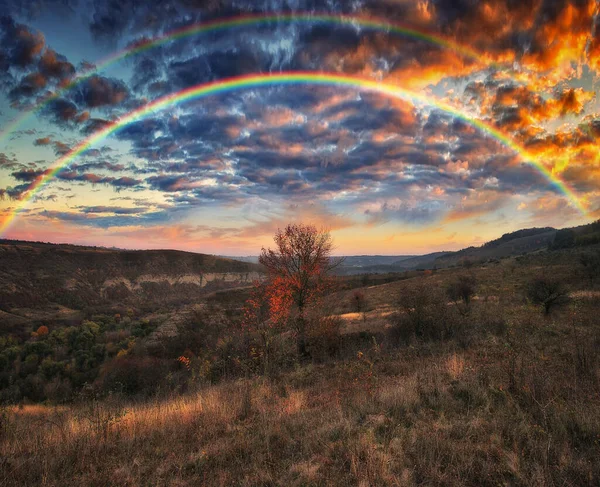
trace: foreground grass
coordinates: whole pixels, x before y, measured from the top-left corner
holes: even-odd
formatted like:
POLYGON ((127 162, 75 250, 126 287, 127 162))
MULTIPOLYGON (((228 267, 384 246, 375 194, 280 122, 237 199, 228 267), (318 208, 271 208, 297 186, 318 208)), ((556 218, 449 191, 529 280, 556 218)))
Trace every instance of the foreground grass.
POLYGON ((582 380, 572 368, 556 378, 555 364, 521 357, 515 376, 510 374, 512 360, 491 343, 484 352, 453 351, 447 346, 405 351, 401 356, 380 358, 378 350, 371 350, 355 361, 339 363, 333 368, 309 366, 272 381, 257 379, 214 386, 194 394, 168 400, 126 404, 112 400, 69 408, 29 406, 6 411, 0 450, 0 485, 417 485, 597 485, 600 480, 600 430, 598 376, 586 379, 586 387, 576 385, 582 380))

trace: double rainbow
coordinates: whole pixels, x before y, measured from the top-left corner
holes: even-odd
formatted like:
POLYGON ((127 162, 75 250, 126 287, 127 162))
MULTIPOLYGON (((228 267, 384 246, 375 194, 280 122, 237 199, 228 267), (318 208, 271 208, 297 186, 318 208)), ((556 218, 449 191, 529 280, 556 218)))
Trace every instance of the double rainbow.
POLYGON ((285 85, 303 85, 307 84, 333 86, 377 93, 386 96, 425 104, 443 111, 461 120, 493 138, 506 147, 517 153, 522 161, 533 166, 585 216, 586 209, 571 189, 540 162, 523 148, 506 135, 494 127, 434 98, 395 86, 363 78, 329 73, 301 72, 285 72, 287 73, 246 75, 202 84, 162 97, 129 113, 88 137, 52 165, 44 176, 37 180, 26 195, 17 206, 0 225, 0 236, 4 233, 29 201, 54 177, 73 160, 98 142, 130 124, 168 107, 209 96, 243 89, 285 85))
POLYGON ((487 67, 492 65, 485 56, 471 48, 457 43, 449 39, 412 27, 375 18, 357 15, 341 15, 296 13, 286 14, 264 14, 248 15, 193 24, 179 29, 168 32, 160 36, 136 42, 125 49, 112 54, 96 63, 96 69, 76 76, 62 87, 16 119, 0 132, 0 141, 16 130, 34 114, 38 112, 51 102, 59 98, 82 82, 99 72, 130 56, 145 52, 173 41, 204 34, 225 30, 255 26, 267 25, 278 22, 294 22, 338 25, 359 27, 366 30, 380 31, 429 43, 457 53, 464 57, 487 67))

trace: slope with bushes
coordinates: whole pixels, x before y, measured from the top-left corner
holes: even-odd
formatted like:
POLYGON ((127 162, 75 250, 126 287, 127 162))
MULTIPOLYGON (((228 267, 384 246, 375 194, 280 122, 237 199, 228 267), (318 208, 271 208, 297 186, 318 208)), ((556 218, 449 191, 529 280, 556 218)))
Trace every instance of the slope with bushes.
MULTIPOLYGON (((7 485, 93 485, 160 485, 597 485, 600 481, 600 418, 600 364, 599 289, 585 277, 579 255, 570 251, 538 253, 487 265, 424 272, 402 281, 338 292, 327 296, 310 322, 308 337, 309 363, 297 360, 294 338, 284 331, 270 342, 268 375, 264 375, 264 342, 240 328, 240 301, 213 300, 188 315, 176 337, 149 345, 143 338, 124 348, 66 406, 6 406, 0 414, 0 482, 7 485), (568 294, 546 313, 544 303, 530 297, 530 285, 537 280, 560 280, 568 294)), ((39 329, 34 344, 61 338, 39 329)), ((88 343, 79 334, 64 343, 88 343)), ((35 361, 24 359, 22 367, 33 367, 35 361)), ((120 323, 110 337, 118 340, 120 323)), ((34 354, 46 353, 36 344, 34 354)), ((52 369, 46 362, 41 373, 52 369)))
POLYGON ((7 312, 14 308, 41 308, 56 305, 79 310, 92 306, 107 305, 112 303, 150 308, 159 304, 173 304, 195 301, 202 293, 242 285, 248 285, 259 276, 260 267, 254 264, 219 258, 209 255, 169 250, 152 250, 136 251, 12 241, 0 241, 0 309, 7 312))

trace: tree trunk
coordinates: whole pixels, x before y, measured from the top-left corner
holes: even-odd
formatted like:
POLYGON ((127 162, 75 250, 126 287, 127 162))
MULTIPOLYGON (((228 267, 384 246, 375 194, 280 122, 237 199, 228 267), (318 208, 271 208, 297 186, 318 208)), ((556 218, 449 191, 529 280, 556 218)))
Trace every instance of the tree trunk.
POLYGON ((302 313, 301 313, 298 319, 298 325, 297 329, 298 333, 297 340, 297 350, 300 360, 304 360, 309 359, 310 355, 307 348, 306 335, 306 324, 305 319, 302 313))

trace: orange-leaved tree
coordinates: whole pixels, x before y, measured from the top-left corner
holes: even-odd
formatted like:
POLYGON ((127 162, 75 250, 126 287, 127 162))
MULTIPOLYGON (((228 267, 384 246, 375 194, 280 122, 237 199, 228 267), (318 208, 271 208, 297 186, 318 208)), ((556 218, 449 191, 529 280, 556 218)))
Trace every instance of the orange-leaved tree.
POLYGON ((275 249, 262 249, 259 261, 266 269, 269 307, 271 315, 280 322, 285 321, 288 326, 293 327, 296 333, 298 353, 302 357, 308 357, 306 338, 307 309, 316 303, 323 294, 330 281, 329 276, 331 272, 341 261, 332 258, 333 244, 329 231, 318 229, 314 225, 290 224, 283 230, 279 230, 274 237, 275 249))
POLYGON ((260 282, 255 282, 249 298, 245 302, 243 314, 242 329, 248 339, 251 334, 257 335, 260 340, 262 356, 263 372, 268 375, 270 371, 271 353, 271 344, 274 337, 279 333, 284 330, 287 323, 292 303, 290 294, 277 278, 272 281, 260 282))

